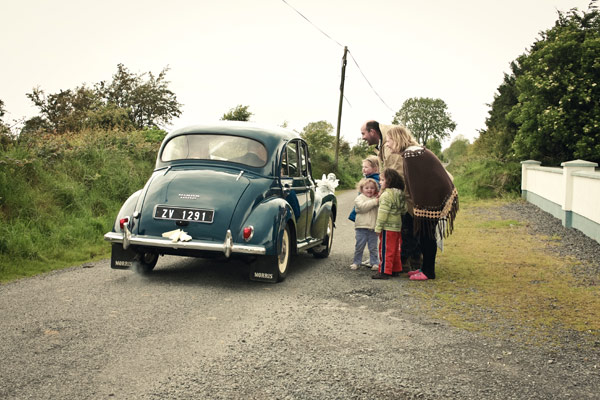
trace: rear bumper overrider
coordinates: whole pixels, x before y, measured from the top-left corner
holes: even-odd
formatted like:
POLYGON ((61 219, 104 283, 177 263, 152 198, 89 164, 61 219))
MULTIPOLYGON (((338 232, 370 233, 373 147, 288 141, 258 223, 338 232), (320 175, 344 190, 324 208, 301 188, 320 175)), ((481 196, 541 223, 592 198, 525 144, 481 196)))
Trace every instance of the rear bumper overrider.
POLYGON ((112 243, 122 243, 125 250, 131 245, 136 246, 155 247, 160 248, 179 249, 222 252, 227 257, 234 253, 258 255, 266 255, 266 248, 262 246, 239 244, 234 244, 230 229, 228 230, 225 239, 223 243, 217 243, 208 241, 194 240, 184 242, 180 241, 174 242, 169 239, 165 239, 151 236, 137 235, 133 235, 126 230, 126 233, 109 232, 104 235, 104 239, 112 243))

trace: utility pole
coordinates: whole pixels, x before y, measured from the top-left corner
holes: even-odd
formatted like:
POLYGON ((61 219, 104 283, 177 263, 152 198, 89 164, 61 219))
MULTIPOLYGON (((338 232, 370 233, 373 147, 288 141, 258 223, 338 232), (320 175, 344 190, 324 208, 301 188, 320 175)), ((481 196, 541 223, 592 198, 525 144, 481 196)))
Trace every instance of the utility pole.
POLYGON ((339 145, 340 139, 340 135, 342 108, 344 95, 344 91, 345 73, 347 61, 347 55, 348 49, 345 45, 342 63, 342 68, 340 90, 340 94, 338 114, 337 127, 336 137, 335 154, 335 159, 334 166, 336 173, 338 170, 339 145))

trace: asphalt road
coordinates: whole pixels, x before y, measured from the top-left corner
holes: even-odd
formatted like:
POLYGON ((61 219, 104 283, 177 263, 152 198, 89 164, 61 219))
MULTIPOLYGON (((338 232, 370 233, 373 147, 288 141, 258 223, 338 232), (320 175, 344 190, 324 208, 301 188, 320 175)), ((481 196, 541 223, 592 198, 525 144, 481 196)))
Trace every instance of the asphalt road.
POLYGON ((369 270, 349 271, 354 243, 353 226, 347 219, 354 191, 339 194, 340 209, 332 253, 328 259, 318 260, 305 253, 296 258, 285 282, 276 285, 248 281, 246 265, 240 262, 221 263, 213 261, 171 257, 161 258, 152 276, 144 277, 129 271, 110 270, 108 259, 0 286, 0 399, 449 399, 529 399, 600 398, 600 358, 597 349, 527 347, 462 331, 418 313, 416 300, 405 288, 428 283, 412 282, 403 277, 387 281, 371 280, 369 270))

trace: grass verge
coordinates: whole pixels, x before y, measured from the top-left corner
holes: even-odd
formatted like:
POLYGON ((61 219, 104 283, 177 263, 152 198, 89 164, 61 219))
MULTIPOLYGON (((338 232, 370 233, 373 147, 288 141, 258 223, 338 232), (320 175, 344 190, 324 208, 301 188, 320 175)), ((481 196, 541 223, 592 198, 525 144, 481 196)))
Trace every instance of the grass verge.
POLYGON ((530 234, 523 222, 504 218, 500 213, 500 208, 505 202, 519 200, 498 200, 472 201, 461 202, 461 210, 455 223, 454 233, 444 242, 444 252, 438 252, 436 274, 438 279, 411 288, 413 294, 422 298, 422 304, 437 317, 446 320, 454 326, 492 336, 517 336, 525 343, 562 342, 575 334, 580 334, 592 340, 597 340, 600 333, 600 287, 579 285, 571 272, 578 261, 574 259, 561 257, 549 251, 543 237, 530 234))
POLYGON ((159 141, 149 136, 153 131, 120 132, 86 131, 72 134, 38 136, 15 143, 7 148, 0 149, 0 283, 74 265, 108 256, 110 249, 103 240, 104 233, 110 231, 116 215, 124 200, 131 194, 142 187, 152 172, 159 141))

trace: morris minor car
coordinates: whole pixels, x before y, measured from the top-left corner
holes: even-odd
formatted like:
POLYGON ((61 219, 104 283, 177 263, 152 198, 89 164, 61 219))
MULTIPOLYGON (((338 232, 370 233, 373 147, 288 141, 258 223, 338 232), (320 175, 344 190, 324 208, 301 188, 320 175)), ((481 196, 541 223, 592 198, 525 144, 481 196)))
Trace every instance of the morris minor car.
POLYGON ((111 267, 117 269, 133 269, 146 274, 152 272, 160 255, 174 255, 206 258, 223 257, 242 257, 248 261, 250 280, 277 282, 286 278, 292 256, 305 250, 320 258, 328 257, 331 249, 337 208, 336 194, 326 188, 318 188, 312 176, 309 147, 306 142, 295 132, 281 128, 267 127, 243 123, 229 122, 194 126, 177 130, 166 135, 159 150, 154 171, 143 188, 130 196, 121 207, 111 232, 106 233, 104 238, 112 244, 111 267))

